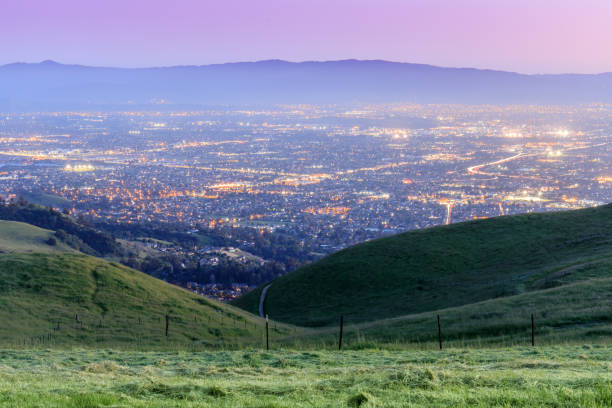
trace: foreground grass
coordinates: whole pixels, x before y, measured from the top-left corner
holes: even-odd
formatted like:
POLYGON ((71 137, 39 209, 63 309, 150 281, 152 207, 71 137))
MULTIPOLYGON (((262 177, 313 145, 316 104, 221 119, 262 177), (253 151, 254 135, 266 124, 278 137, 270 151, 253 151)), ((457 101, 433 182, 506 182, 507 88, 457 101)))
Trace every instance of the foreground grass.
POLYGON ((594 345, 532 348, 426 351, 384 351, 375 349, 359 351, 285 351, 263 352, 256 350, 221 352, 159 352, 34 350, 30 351, 8 350, 0 351, 0 405, 15 407, 90 407, 104 406, 125 407, 309 407, 379 406, 398 407, 423 406, 493 406, 606 407, 612 405, 612 347, 594 345))

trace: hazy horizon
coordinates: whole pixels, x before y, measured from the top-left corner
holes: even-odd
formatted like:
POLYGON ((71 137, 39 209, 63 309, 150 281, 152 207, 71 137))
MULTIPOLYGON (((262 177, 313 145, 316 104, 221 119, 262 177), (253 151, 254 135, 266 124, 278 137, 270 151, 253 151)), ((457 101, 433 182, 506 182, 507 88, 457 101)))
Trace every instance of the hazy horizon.
POLYGON ((170 3, 159 0, 108 1, 101 3, 61 0, 52 3, 40 0, 7 0, 0 16, 0 37, 13 40, 0 42, 0 65, 18 61, 35 62, 50 59, 65 63, 95 66, 134 67, 185 65, 204 65, 231 62, 279 59, 296 62, 353 59, 378 59, 401 62, 422 63, 445 67, 468 67, 526 73, 598 73, 612 71, 612 55, 608 39, 612 37, 612 4, 605 0, 587 0, 583 2, 539 0, 500 1, 464 0, 451 2, 438 0, 404 2, 396 0, 369 1, 359 0, 312 1, 305 3, 292 0, 272 0, 254 3, 242 0, 231 0, 223 3, 186 0, 170 3))
POLYGON ((448 69, 472 69, 482 71, 493 71, 504 72, 522 75, 599 75, 612 73, 612 69, 605 71, 589 73, 581 72, 542 72, 532 73, 485 67, 465 66, 448 66, 435 64, 426 62, 404 61, 370 58, 353 58, 310 60, 291 60, 278 58, 274 58, 251 60, 240 60, 210 63, 200 64, 192 63, 160 65, 124 66, 104 64, 100 65, 79 63, 79 62, 70 63, 52 58, 44 58, 46 59, 35 61, 14 61, 0 64, 0 67, 15 64, 35 64, 54 63, 69 66, 80 66, 94 68, 140 69, 161 68, 188 67, 203 67, 219 65, 260 63, 276 61, 295 64, 308 63, 326 63, 351 61, 366 62, 382 62, 398 64, 417 65, 448 69))

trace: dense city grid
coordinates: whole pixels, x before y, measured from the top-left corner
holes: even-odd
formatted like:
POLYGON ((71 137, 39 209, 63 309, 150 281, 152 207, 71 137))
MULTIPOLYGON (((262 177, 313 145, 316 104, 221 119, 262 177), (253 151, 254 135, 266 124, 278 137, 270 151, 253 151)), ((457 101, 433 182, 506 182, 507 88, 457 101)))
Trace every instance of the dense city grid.
MULTIPOLYGON (((378 106, 286 106, 271 108, 218 108, 200 111, 53 113, 3 114, 0 118, 0 194, 6 199, 16 198, 21 192, 46 193, 70 200, 66 210, 74 215, 119 223, 165 222, 183 224, 185 231, 248 228, 265 233, 281 232, 295 238, 316 257, 362 241, 407 230, 507 214, 579 208, 606 203, 612 198, 612 105, 568 106, 490 106, 408 105, 398 104, 378 106)), ((248 250, 249 242, 243 242, 242 250, 248 250)))

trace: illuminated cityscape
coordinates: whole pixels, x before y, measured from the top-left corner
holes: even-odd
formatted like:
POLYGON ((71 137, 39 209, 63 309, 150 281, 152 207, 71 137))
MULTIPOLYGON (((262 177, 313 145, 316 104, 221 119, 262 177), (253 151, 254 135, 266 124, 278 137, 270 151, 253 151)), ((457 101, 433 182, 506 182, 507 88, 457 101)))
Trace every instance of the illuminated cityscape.
MULTIPOLYGON (((3 115, 0 121, 0 193, 6 199, 16 198, 24 192, 62 197, 65 212, 96 222, 131 224, 157 222, 178 225, 185 231, 215 231, 229 238, 237 229, 291 237, 303 251, 299 264, 362 241, 408 230, 508 214, 587 207, 609 202, 612 197, 612 107, 607 105, 563 106, 487 106, 390 104, 351 106, 283 106, 266 109, 215 109, 193 112, 39 113, 3 115)), ((247 252, 254 243, 243 240, 233 244, 247 252)))

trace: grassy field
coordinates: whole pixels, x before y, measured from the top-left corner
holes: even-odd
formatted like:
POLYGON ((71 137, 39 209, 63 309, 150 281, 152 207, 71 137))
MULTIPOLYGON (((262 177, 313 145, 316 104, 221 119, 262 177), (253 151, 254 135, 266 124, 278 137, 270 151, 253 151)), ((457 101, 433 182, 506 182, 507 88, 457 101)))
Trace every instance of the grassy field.
MULTIPOLYGON (((274 319, 304 326, 323 326, 336 324, 339 315, 344 315, 352 321, 362 322, 443 309, 498 298, 516 295, 588 279, 612 277, 612 205, 582 210, 501 217, 408 232, 391 237, 368 242, 346 249, 273 281, 265 300, 265 311, 274 319)), ((256 290, 233 302, 238 306, 255 313, 261 290, 256 290)))
MULTIPOLYGON (((583 219, 584 213, 563 214, 554 222, 573 224, 574 234, 553 233, 549 224, 550 240, 540 244, 540 260, 529 266, 519 253, 528 249, 513 238, 502 256, 516 255, 495 265, 474 252, 470 256, 481 275, 457 268, 456 282, 445 268, 460 261, 443 259, 440 267, 418 260, 439 276, 437 292, 429 289, 430 296, 438 293, 470 301, 468 305, 449 298, 425 301, 425 297, 410 298, 396 287, 386 299, 374 291, 369 298, 356 287, 356 298, 335 297, 302 314, 297 321, 327 325, 313 329, 270 321, 270 351, 265 351, 265 321, 241 309, 212 301, 113 262, 43 243, 53 233, 23 224, 0 222, 0 291, 0 406, 15 407, 383 407, 542 407, 612 407, 612 260, 606 228, 610 207, 592 210, 598 226, 583 219), (346 312, 342 350, 338 351, 338 319, 346 312), (437 315, 441 317, 444 350, 438 350, 437 315), (531 347, 531 313, 535 319, 536 347, 531 347), (478 293, 469 293, 468 286, 489 293, 483 300, 478 293), (489 287, 505 288, 503 293, 487 292, 489 287), (169 332, 165 334, 165 315, 169 315, 169 332), (406 303, 429 309, 405 308, 406 303)), ((417 238, 389 246, 399 264, 387 263, 392 278, 400 273, 404 246, 425 248, 417 238)), ((452 245, 441 230, 462 241, 475 224, 469 223, 455 229, 436 229, 430 239, 452 245)), ((535 233, 520 216, 498 219, 517 226, 512 231, 524 238, 535 233)), ((475 230, 471 237, 489 248, 506 248, 475 230)), ((364 258, 375 257, 385 240, 365 244, 364 258)), ((412 278, 393 282, 411 294, 412 278)), ((248 309, 257 304, 256 292, 240 303, 248 309)), ((307 303, 294 296, 298 309, 307 303)), ((340 261, 338 271, 350 275, 340 261)), ((310 290, 313 282, 299 281, 310 290)), ((533 261, 532 252, 524 255, 533 261)))
POLYGON ((333 352, 329 351, 285 351, 264 352, 253 349, 219 352, 137 352, 106 350, 95 351, 79 350, 0 350, 0 405, 14 407, 265 407, 471 407, 612 407, 612 350, 608 347, 595 345, 534 348, 450 350, 440 352, 411 350, 397 351, 370 350, 333 352))
POLYGON ((0 253, 5 252, 32 252, 45 253, 68 252, 73 252, 73 250, 62 242, 56 240, 56 245, 49 245, 46 241, 54 235, 54 231, 39 228, 29 224, 19 222, 0 220, 0 253))
MULTIPOLYGON (((185 347, 235 347, 262 342, 264 323, 261 319, 239 309, 207 299, 134 270, 115 263, 77 253, 38 254, 0 254, 0 275, 2 282, 0 289, 0 345, 47 345, 51 347, 64 347, 72 345, 85 345, 92 347, 164 348, 185 347), (169 334, 165 335, 165 315, 169 315, 169 334)), ((272 331, 275 335, 287 335, 298 331, 294 328, 273 322, 272 331)))

